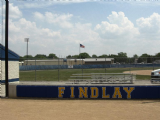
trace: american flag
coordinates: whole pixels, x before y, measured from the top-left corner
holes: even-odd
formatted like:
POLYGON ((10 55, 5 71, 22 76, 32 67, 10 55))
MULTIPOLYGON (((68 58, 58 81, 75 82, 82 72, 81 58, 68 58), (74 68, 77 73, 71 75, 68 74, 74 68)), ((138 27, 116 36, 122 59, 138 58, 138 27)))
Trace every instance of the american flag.
POLYGON ((85 46, 81 44, 80 45, 81 48, 85 48, 85 46))

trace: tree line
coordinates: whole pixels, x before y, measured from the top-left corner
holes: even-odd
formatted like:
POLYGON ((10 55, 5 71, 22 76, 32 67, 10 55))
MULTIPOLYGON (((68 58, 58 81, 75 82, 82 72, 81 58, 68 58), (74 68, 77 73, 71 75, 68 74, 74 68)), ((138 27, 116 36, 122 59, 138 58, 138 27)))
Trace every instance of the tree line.
MULTIPOLYGON (((132 57, 128 57, 127 55, 128 54, 124 52, 120 52, 116 54, 112 54, 106 55, 108 54, 103 54, 99 56, 95 54, 94 53, 91 57, 88 53, 84 52, 85 53, 81 53, 78 55, 69 55, 65 57, 68 59, 78 59, 93 58, 114 58, 114 62, 125 63, 131 63, 135 62, 140 63, 142 62, 147 63, 152 63, 157 60, 160 60, 160 53, 158 53, 154 55, 150 55, 146 53, 143 54, 139 56, 136 54, 135 53, 132 57)), ((43 54, 38 54, 34 56, 30 55, 26 56, 28 55, 26 55, 22 57, 21 55, 20 59, 22 60, 31 59, 55 59, 59 58, 56 54, 52 53, 51 52, 48 56, 43 54)))

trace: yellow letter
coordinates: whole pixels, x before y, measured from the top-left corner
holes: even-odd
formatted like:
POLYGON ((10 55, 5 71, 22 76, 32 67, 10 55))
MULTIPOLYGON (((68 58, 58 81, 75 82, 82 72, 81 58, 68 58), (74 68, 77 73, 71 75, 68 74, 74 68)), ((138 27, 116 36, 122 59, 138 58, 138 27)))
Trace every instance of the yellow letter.
POLYGON ((130 87, 129 91, 128 88, 129 87, 123 87, 123 91, 124 89, 126 93, 127 91, 127 98, 131 98, 131 93, 134 89, 134 87, 130 87))
POLYGON ((84 87, 85 90, 84 91, 82 87, 79 87, 79 98, 83 98, 84 95, 84 98, 88 98, 88 96, 87 91, 88 87, 84 87))
POLYGON ((59 95, 58 96, 59 98, 63 98, 63 95, 61 94, 64 94, 65 87, 58 87, 59 91, 59 95))
POLYGON ((115 87, 114 90, 113 98, 116 98, 118 94, 118 98, 122 98, 121 91, 120 93, 120 88, 119 87, 115 87))
POLYGON ((74 87, 70 87, 71 91, 71 93, 70 97, 72 98, 76 97, 74 95, 74 87))
POLYGON ((102 98, 110 98, 110 95, 106 95, 106 87, 102 87, 102 98))
POLYGON ((92 87, 90 88, 91 90, 91 96, 89 97, 93 98, 97 98, 99 96, 98 93, 98 88, 96 87, 92 87), (95 95, 94 93, 95 90, 95 95))

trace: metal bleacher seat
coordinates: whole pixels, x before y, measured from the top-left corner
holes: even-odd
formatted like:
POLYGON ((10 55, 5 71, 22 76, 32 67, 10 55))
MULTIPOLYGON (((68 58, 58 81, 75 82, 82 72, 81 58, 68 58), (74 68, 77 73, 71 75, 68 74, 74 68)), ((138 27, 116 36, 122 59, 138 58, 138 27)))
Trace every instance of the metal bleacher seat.
POLYGON ((88 74, 74 74, 71 76, 70 77, 69 82, 73 84, 81 84, 79 83, 84 84, 114 84, 119 83, 124 84, 129 83, 127 84, 132 84, 134 79, 135 79, 135 75, 131 74, 117 73, 92 73, 88 74))

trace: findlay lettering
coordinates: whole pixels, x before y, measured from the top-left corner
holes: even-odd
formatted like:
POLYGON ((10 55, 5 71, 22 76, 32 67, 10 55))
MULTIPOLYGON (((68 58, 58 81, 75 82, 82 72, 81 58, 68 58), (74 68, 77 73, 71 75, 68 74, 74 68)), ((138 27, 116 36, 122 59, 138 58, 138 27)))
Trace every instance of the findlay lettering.
MULTIPOLYGON (((98 88, 99 87, 78 87, 78 97, 81 98, 99 98, 97 97, 104 98, 122 98, 122 94, 121 93, 122 91, 120 91, 120 87, 114 87, 114 90, 112 96, 111 94, 107 94, 107 90, 106 87, 102 87, 98 89, 98 88), (103 89, 102 90, 102 96, 99 96, 99 94, 100 90, 99 89, 103 89), (88 94, 89 90, 90 92, 90 97, 88 94)), ((125 93, 126 96, 124 96, 128 98, 126 99, 130 99, 131 98, 131 94, 135 88, 133 87, 123 87, 123 91, 125 91, 126 95, 125 93)), ((63 98, 64 93, 65 95, 65 89, 67 88, 63 87, 58 87, 58 98, 63 98)), ((75 98, 75 87, 70 87, 70 98, 75 98)))

